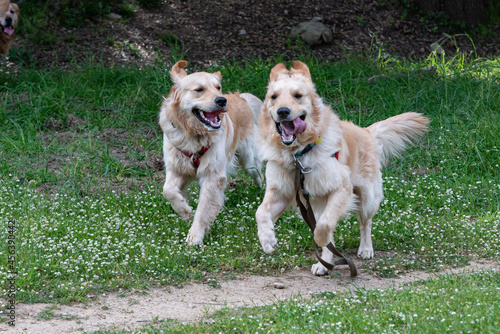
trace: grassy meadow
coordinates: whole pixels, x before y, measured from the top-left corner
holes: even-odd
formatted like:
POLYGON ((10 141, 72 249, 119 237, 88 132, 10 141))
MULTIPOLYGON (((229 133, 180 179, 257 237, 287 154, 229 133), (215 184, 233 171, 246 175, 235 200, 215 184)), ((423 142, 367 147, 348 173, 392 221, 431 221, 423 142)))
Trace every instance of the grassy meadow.
MULTIPOLYGON (((184 241, 191 223, 183 222, 162 196, 163 172, 161 165, 162 134, 157 124, 159 107, 172 85, 167 71, 177 59, 167 59, 151 67, 105 67, 97 63, 76 64, 72 69, 20 69, 14 74, 4 67, 0 72, 0 295, 5 295, 9 273, 7 257, 8 222, 15 222, 17 301, 29 303, 38 302, 65 303, 91 300, 98 292, 162 285, 178 286, 189 281, 205 282, 217 289, 218 281, 235 277, 240 273, 276 275, 297 267, 309 268, 315 261, 312 255, 313 241, 309 230, 295 211, 287 211, 277 223, 278 248, 271 257, 263 253, 258 240, 254 214, 263 197, 264 190, 251 185, 244 174, 235 175, 228 188, 226 203, 201 247, 188 247, 184 241)), ((473 259, 500 260, 500 59, 465 61, 458 57, 449 59, 431 55, 426 61, 408 62, 351 59, 336 63, 305 57, 320 95, 342 118, 363 126, 409 110, 423 113, 432 120, 430 132, 400 159, 393 159, 384 172, 385 200, 374 219, 373 236, 376 258, 364 261, 362 268, 382 277, 395 277, 413 270, 438 271, 466 265, 473 259)), ((171 332, 337 332, 341 333, 366 332, 499 332, 500 275, 497 271, 459 276, 450 275, 408 286, 402 290, 354 290, 340 294, 332 292, 258 308, 226 309, 213 315, 214 323, 181 324, 170 321, 143 330, 150 333, 171 332)), ((222 71, 224 91, 250 92, 263 98, 270 69, 279 59, 273 61, 253 60, 210 68, 222 71)), ((335 238, 337 247, 353 257, 359 243, 359 227, 354 216, 340 223, 335 238)), ((192 206, 197 205, 198 185, 191 186, 192 206)))

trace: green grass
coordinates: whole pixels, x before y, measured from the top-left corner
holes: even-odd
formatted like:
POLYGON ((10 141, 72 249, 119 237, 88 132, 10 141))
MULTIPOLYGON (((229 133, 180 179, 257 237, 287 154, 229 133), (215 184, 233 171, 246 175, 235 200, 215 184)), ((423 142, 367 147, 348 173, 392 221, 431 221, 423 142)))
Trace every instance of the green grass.
MULTIPOLYGON (((207 322, 192 324, 184 324, 165 322, 161 326, 144 328, 141 332, 148 333, 330 333, 496 333, 500 327, 500 304, 493 302, 500 297, 500 274, 491 272, 458 276, 442 276, 436 279, 410 285, 401 290, 393 289, 377 290, 355 289, 346 293, 329 292, 316 295, 311 299, 306 299, 299 296, 292 297, 290 301, 278 302, 270 306, 236 309, 226 308, 213 314, 211 323, 207 322)), ((112 333, 126 333, 120 331, 112 333)))
MULTIPOLYGON (((70 71, 59 69, 36 70, 23 68, 15 75, 0 71, 0 239, 8 238, 7 222, 16 221, 17 299, 23 302, 59 302, 84 301, 99 291, 159 285, 179 285, 192 280, 206 283, 217 289, 218 281, 242 272, 275 275, 298 266, 307 268, 314 263, 310 231, 295 211, 287 211, 277 223, 278 248, 271 257, 262 252, 258 240, 254 215, 265 191, 238 181, 235 188, 228 189, 226 205, 213 224, 203 247, 187 247, 185 241, 190 224, 182 221, 161 195, 163 172, 151 168, 151 157, 161 157, 161 133, 157 124, 159 107, 171 84, 167 73, 173 61, 146 68, 106 68, 97 63, 78 64, 70 71)), ((319 92, 341 117, 363 126, 406 111, 418 111, 431 118, 431 132, 400 159, 394 159, 384 171, 385 200, 374 220, 373 234, 375 251, 383 251, 373 260, 363 262, 363 267, 382 277, 393 277, 411 270, 433 271, 466 265, 471 258, 500 259, 500 113, 499 59, 468 61, 458 58, 449 59, 431 56, 428 60, 416 63, 356 60, 330 63, 305 57, 319 92), (437 70, 433 76, 422 70, 430 64, 437 70), (373 83, 366 79, 377 76, 373 83)), ((228 331, 243 319, 249 331, 294 331, 292 327, 314 320, 305 332, 406 331, 421 328, 434 332, 468 330, 498 329, 498 274, 463 277, 452 276, 400 291, 354 291, 344 300, 334 295, 319 296, 315 301, 296 300, 259 309, 225 310, 213 326, 197 324, 202 332, 228 331), (481 320, 473 324, 451 307, 468 302, 471 294, 486 300, 479 309, 484 315, 471 311, 471 319, 481 320), (456 284, 459 291, 441 295, 440 318, 432 294, 443 285, 448 292, 456 284), (328 313, 350 307, 364 307, 354 313, 332 318, 328 313), (489 286, 491 293, 472 288, 475 283, 489 286), (373 301, 386 297, 387 305, 378 305, 373 301)), ((250 92, 263 98, 269 73, 275 61, 252 60, 245 64, 229 63, 221 68, 224 91, 250 92)), ((340 224, 335 236, 337 246, 354 257, 359 241, 359 228, 355 218, 351 216, 340 224)), ((8 275, 7 242, 0 242, 0 287, 8 275)), ((192 206, 197 204, 198 186, 190 187, 192 206)), ((175 330, 190 332, 191 325, 182 325, 175 330)))

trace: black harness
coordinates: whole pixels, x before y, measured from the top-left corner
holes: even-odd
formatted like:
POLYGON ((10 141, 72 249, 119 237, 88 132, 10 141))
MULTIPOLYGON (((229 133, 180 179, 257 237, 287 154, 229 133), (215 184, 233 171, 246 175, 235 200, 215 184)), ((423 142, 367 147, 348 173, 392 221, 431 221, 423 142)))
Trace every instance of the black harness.
MULTIPOLYGON (((297 170, 296 177, 296 182, 297 186, 296 195, 297 206, 299 207, 302 217, 309 227, 314 237, 314 232, 316 225, 316 220, 310 203, 309 194, 304 189, 304 176, 312 171, 312 167, 304 167, 300 161, 299 158, 310 151, 313 147, 321 142, 321 139, 314 144, 310 144, 301 151, 294 154, 295 165, 297 170), (300 192, 301 192, 306 201, 306 205, 303 204, 300 198, 300 192)), ((357 270, 352 260, 343 256, 337 248, 336 248, 331 241, 326 247, 335 255, 341 258, 332 263, 329 263, 323 260, 315 246, 315 254, 320 263, 330 271, 337 265, 349 265, 351 277, 357 276, 357 270)), ((331 156, 338 159, 338 151, 331 156)))

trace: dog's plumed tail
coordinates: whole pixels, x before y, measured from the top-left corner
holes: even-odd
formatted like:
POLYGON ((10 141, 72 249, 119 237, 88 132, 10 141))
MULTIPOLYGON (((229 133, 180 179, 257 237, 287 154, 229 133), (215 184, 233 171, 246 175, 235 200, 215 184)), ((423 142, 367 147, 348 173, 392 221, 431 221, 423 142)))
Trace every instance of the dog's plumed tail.
POLYGON ((413 145, 428 129, 429 119, 421 114, 413 112, 407 112, 373 124, 366 129, 374 136, 381 147, 380 151, 382 164, 385 165, 390 157, 395 156, 399 156, 409 145, 413 145))

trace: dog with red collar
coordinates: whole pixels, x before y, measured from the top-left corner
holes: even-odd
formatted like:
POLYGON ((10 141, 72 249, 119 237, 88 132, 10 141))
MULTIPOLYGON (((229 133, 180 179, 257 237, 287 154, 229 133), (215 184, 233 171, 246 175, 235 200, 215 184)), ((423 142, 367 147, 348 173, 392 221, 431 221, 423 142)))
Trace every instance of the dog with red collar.
POLYGON ((257 152, 256 139, 258 133, 256 122, 262 103, 260 99, 249 93, 222 94, 221 73, 196 72, 189 75, 185 69, 187 61, 179 61, 171 68, 170 75, 174 84, 168 96, 162 104, 159 123, 163 131, 163 148, 166 176, 163 192, 164 196, 170 203, 173 209, 186 221, 191 221, 193 211, 185 196, 187 187, 191 181, 197 180, 200 185, 199 201, 187 239, 188 245, 201 245, 211 223, 215 219, 223 204, 228 173, 238 164, 247 172, 259 187, 262 182, 261 176, 262 160, 257 152))

